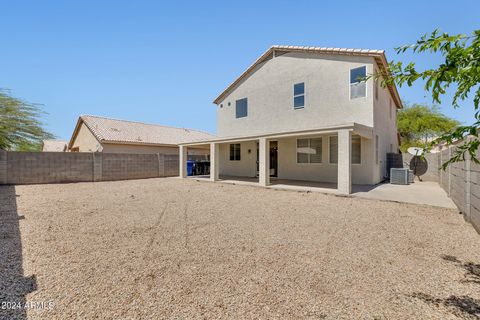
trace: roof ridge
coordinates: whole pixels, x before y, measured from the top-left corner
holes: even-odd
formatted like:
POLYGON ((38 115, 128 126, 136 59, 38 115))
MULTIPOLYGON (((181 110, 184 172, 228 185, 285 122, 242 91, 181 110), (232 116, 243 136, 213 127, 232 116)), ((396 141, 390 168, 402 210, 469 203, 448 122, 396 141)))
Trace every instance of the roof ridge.
POLYGON ((198 132, 212 135, 213 134, 207 132, 196 129, 192 129, 183 127, 179 127, 163 125, 159 124, 148 123, 140 121, 136 121, 120 119, 108 117, 92 115, 84 114, 79 116, 81 117, 80 118, 86 117, 90 117, 102 119, 118 121, 125 122, 140 124, 154 126, 159 127, 170 128, 174 129, 194 131, 198 132))
POLYGON ((272 49, 291 49, 312 50, 319 50, 340 51, 351 51, 358 52, 379 53, 384 53, 385 51, 386 50, 376 49, 355 48, 337 47, 326 47, 312 46, 284 45, 280 45, 276 44, 278 45, 273 45, 269 48, 272 49))

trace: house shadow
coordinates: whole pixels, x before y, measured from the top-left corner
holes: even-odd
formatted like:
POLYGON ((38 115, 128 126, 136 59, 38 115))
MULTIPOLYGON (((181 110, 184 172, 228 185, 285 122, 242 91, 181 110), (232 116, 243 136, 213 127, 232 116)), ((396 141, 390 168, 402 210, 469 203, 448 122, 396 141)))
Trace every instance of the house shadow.
MULTIPOLYGON (((480 299, 475 299, 471 297, 463 295, 462 296, 452 295, 446 298, 437 298, 427 294, 416 292, 412 296, 435 306, 442 306, 446 308, 459 318, 470 319, 479 319, 480 313, 480 299)), ((476 264, 471 262, 462 262, 454 256, 446 255, 441 255, 442 259, 449 261, 465 271, 464 278, 465 279, 459 280, 464 283, 472 283, 480 285, 480 264, 476 264)))
POLYGON ((19 226, 19 221, 25 217, 19 215, 17 211, 17 197, 14 186, 0 186, 0 301, 2 309, 0 311, 0 319, 26 319, 26 311, 25 306, 27 294, 36 290, 36 280, 35 276, 29 277, 24 277, 22 251, 22 245, 19 226))

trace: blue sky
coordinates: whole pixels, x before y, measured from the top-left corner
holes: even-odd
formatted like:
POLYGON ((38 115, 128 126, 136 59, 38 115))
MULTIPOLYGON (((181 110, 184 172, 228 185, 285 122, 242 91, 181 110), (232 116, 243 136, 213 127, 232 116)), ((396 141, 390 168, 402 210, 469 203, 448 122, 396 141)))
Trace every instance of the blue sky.
MULTIPOLYGON (((438 28, 451 33, 466 33, 480 28, 480 4, 478 0, 432 1, 193 1, 2 1, 0 13, 0 27, 2 31, 2 48, 0 52, 0 88, 9 88, 14 96, 43 105, 48 114, 44 119, 48 129, 59 138, 69 139, 79 114, 90 114, 183 127, 195 128, 215 133, 216 127, 215 106, 211 103, 217 95, 262 53, 273 44, 382 49, 386 50, 388 59, 413 60, 421 66, 427 66, 439 61, 436 57, 404 55, 396 57, 393 48, 403 44, 412 43, 422 34, 438 28)), ((452 110, 447 99, 441 108, 445 113, 467 124, 473 119, 471 101, 467 101, 461 109, 452 110)), ((419 86, 399 88, 402 99, 409 102, 428 103, 432 101, 419 86)))

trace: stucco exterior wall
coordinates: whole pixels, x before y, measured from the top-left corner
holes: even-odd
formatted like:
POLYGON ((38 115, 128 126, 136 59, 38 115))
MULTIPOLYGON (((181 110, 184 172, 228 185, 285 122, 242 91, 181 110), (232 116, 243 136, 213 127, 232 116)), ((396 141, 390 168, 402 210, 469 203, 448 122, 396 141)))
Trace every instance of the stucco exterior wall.
POLYGON ((239 161, 230 161, 230 143, 220 144, 219 149, 219 174, 222 175, 232 176, 251 177, 256 177, 256 159, 257 146, 256 141, 248 141, 244 142, 241 142, 240 152, 241 156, 239 161))
POLYGON ((73 145, 72 143, 72 148, 79 147, 78 152, 100 152, 104 149, 100 143, 84 123, 82 123, 75 138, 73 145))
MULTIPOLYGON (((322 163, 308 164, 298 164, 296 157, 296 138, 278 139, 278 178, 283 179, 329 182, 337 183, 338 169, 337 164, 329 164, 329 135, 322 135, 322 163)), ((352 164, 352 184, 365 184, 370 185, 376 183, 370 173, 372 172, 372 139, 361 138, 361 164, 352 164)))
POLYGON ((387 176, 386 167, 386 153, 391 152, 398 152, 399 145, 398 144, 396 119, 397 117, 397 109, 389 91, 378 83, 378 85, 374 85, 374 90, 378 90, 378 98, 373 91, 374 121, 374 140, 376 135, 378 135, 379 143, 379 157, 378 165, 374 160, 373 174, 376 182, 382 181, 383 177, 387 176))
MULTIPOLYGON (((321 135, 322 139, 322 163, 318 164, 297 164, 296 146, 297 144, 296 138, 286 138, 275 140, 278 141, 278 179, 285 179, 312 181, 331 182, 336 183, 338 172, 337 164, 329 164, 329 135, 321 135)), ((231 161, 229 157, 229 143, 220 144, 219 150, 220 156, 219 169, 220 175, 229 176, 256 177, 256 163, 257 141, 248 141, 246 142, 241 142, 241 161, 231 161)), ((372 159, 373 153, 373 140, 362 138, 361 143, 361 164, 357 165, 352 165, 352 182, 355 184, 365 184, 369 185, 377 183, 373 178, 372 173, 374 160, 372 159)), ((320 137, 317 135, 301 138, 307 138, 320 137)))
POLYGON ((368 74, 373 72, 374 59, 370 57, 323 55, 296 52, 282 55, 269 60, 262 64, 220 102, 217 108, 218 136, 222 137, 248 135, 277 132, 303 130, 354 122, 373 127, 373 80, 368 80, 367 85, 367 97, 350 100, 350 69, 366 65, 368 74), (296 110, 293 107, 293 89, 294 83, 305 82, 305 108, 296 110), (247 117, 235 119, 235 101, 243 98, 248 98, 248 113, 247 117))
POLYGON ((136 145, 113 144, 103 143, 103 152, 110 153, 127 153, 148 154, 155 153, 170 154, 174 154, 178 155, 178 147, 158 146, 136 145))

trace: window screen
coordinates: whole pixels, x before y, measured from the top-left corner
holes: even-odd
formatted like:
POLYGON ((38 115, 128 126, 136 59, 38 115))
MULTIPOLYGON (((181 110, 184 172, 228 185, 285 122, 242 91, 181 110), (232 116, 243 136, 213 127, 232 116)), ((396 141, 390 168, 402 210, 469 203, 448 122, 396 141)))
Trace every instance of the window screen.
POLYGON ((244 99, 236 100, 236 118, 239 118, 246 117, 248 113, 248 102, 247 98, 242 98, 244 99))
POLYGON ((313 138, 311 139, 297 139, 297 163, 322 163, 322 138, 313 138))
POLYGON ((366 83, 364 79, 366 76, 366 68, 367 67, 363 66, 362 67, 356 68, 350 70, 350 98, 353 99, 363 97, 367 96, 366 95, 366 83))
POLYGON ((303 107, 305 106, 305 84, 303 83, 296 83, 298 84, 294 84, 294 109, 304 108, 303 107))
POLYGON ((297 139, 297 163, 308 163, 309 161, 309 140, 307 139, 297 139))

